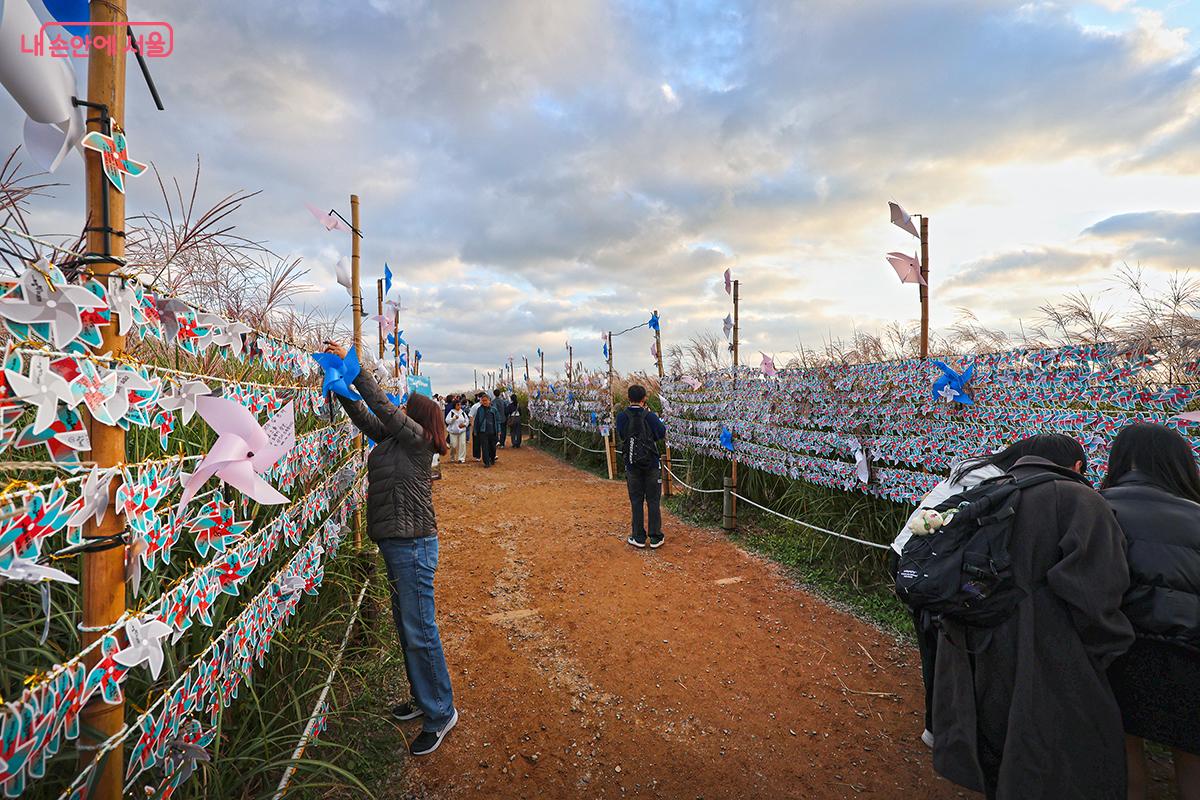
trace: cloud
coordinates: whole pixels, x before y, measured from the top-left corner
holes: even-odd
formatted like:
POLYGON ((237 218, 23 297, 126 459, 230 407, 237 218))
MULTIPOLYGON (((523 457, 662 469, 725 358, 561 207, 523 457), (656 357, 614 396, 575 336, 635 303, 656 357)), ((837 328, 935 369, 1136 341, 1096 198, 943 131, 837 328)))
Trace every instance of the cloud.
POLYGON ((1177 212, 1160 210, 1120 214, 1104 219, 1083 231, 1082 236, 1110 242, 1118 246, 1120 255, 1124 260, 1157 269, 1185 269, 1196 266, 1195 254, 1200 248, 1200 212, 1177 212))

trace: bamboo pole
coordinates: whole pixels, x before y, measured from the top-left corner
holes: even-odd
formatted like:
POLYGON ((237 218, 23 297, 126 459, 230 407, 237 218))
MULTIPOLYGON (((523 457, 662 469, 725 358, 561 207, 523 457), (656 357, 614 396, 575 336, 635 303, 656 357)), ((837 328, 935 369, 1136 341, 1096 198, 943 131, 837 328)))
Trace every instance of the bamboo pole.
POLYGON ((922 359, 928 358, 929 352, 929 330, 930 316, 929 293, 929 218, 922 214, 920 228, 921 256, 920 273, 923 281, 919 286, 919 293, 921 309, 920 355, 922 359))
MULTIPOLYGON (((83 554, 81 579, 82 601, 82 644, 86 647, 102 635, 101 631, 115 623, 126 610, 125 573, 125 547, 117 546, 83 554)), ((88 250, 121 259, 125 249, 125 194, 113 191, 104 173, 101 154, 87 149, 85 159, 88 223, 88 250)), ((112 125, 121 126, 125 117, 126 54, 123 32, 118 48, 97 48, 93 39, 88 71, 88 102, 105 105, 112 125)), ((124 728, 124 703, 107 704, 96 693, 81 711, 81 763, 89 763, 95 756, 94 748, 124 728)), ((125 433, 120 427, 103 425, 87 415, 92 459, 99 467, 109 467, 125 461, 125 433)), ((97 800, 117 800, 121 797, 124 768, 124 746, 119 744, 109 751, 95 772, 88 796, 97 800)), ((108 0, 91 4, 91 21, 109 32, 124 31, 127 24, 126 0, 108 0)), ((89 522, 84 536, 92 538, 120 535, 124 527, 116 511, 115 482, 110 484, 108 509, 98 525, 89 522)), ((98 350, 119 357, 124 354, 126 337, 119 335, 116 317, 101 328, 102 343, 98 350)), ((99 109, 87 108, 88 130, 112 134, 99 109)), ((101 262, 91 265, 98 277, 114 273, 118 264, 101 262)), ((103 656, 98 647, 85 656, 84 664, 89 671, 103 656)), ((113 279, 98 278, 108 286, 113 279)))
POLYGON ((377 303, 378 309, 377 313, 380 318, 378 326, 379 332, 379 357, 381 361, 385 358, 385 340, 382 317, 383 307, 383 279, 377 279, 377 303))
POLYGON ((615 398, 613 392, 613 366, 614 352, 612 331, 608 331, 607 339, 608 361, 608 392, 610 403, 609 429, 605 439, 605 445, 608 476, 610 480, 615 479, 615 466, 614 445, 613 441, 615 424, 615 398))
POLYGON ((573 347, 568 346, 568 388, 572 387, 573 383, 573 347))
MULTIPOLYGON (((657 365, 658 375, 660 379, 660 399, 661 397, 661 388, 665 375, 662 349, 661 342, 661 330, 655 329, 655 347, 657 355, 657 365)), ((664 469, 662 476, 663 495, 667 497, 671 497, 671 482, 670 473, 664 469)), ((665 444, 665 451, 666 465, 669 466, 671 459, 671 452, 669 442, 665 444)), ((652 313, 656 318, 658 313, 656 308, 652 313)))
MULTIPOLYGON (((350 194, 351 224, 352 254, 351 258, 353 334, 354 345, 358 354, 362 355, 362 318, 363 306, 360 279, 360 216, 359 197, 355 194, 350 194)), ((361 509, 356 508, 355 513, 354 538, 355 548, 362 549, 362 530, 363 526, 361 509)), ((366 443, 360 432, 355 438, 360 456, 366 443)))
POLYGON ((398 381, 400 376, 399 367, 399 336, 400 332, 399 325, 399 308, 397 307, 394 314, 393 352, 394 375, 398 381))
MULTIPOLYGON (((734 320, 733 335, 733 353, 732 357, 734 373, 733 380, 733 386, 735 397, 737 388, 737 375, 739 363, 739 280, 733 280, 733 316, 734 320)), ((732 454, 731 471, 732 491, 736 491, 738 486, 738 465, 736 449, 732 454)), ((737 497, 730 495, 731 517, 734 530, 737 526, 737 497)))

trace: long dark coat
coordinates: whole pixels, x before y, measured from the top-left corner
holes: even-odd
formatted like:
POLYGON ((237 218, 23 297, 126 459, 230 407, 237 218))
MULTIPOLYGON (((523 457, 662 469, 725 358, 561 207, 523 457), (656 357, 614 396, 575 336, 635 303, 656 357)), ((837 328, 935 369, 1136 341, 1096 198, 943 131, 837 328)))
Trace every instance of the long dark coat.
POLYGON ((1010 547, 1017 584, 1028 592, 1012 617, 990 632, 954 630, 939 635, 934 686, 934 768, 949 780, 1001 800, 1125 800, 1126 777, 1122 718, 1104 671, 1133 642, 1132 626, 1119 610, 1129 579, 1122 532, 1106 502, 1076 474, 1038 458, 1023 458, 1011 472, 1020 478, 1048 468, 1067 478, 1034 486, 1023 492, 1010 547))

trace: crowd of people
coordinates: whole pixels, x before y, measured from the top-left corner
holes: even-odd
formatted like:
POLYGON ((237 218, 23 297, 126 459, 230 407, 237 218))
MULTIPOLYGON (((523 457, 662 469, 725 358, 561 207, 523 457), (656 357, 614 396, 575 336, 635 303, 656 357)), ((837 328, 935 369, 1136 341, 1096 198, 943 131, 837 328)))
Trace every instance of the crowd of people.
POLYGON ((473 461, 481 461, 484 467, 491 467, 498 461, 496 450, 506 448, 506 439, 513 448, 520 448, 522 439, 522 427, 520 406, 516 395, 501 387, 490 391, 477 391, 471 400, 464 394, 449 395, 445 398, 435 397, 443 406, 445 424, 447 429, 450 460, 456 463, 466 463, 468 446, 470 447, 473 461))
MULTIPOLYGON (((1046 434, 1027 438, 996 454, 963 462, 927 497, 893 543, 895 566, 909 554, 914 538, 943 523, 946 512, 970 515, 973 502, 1009 481, 1024 487, 1010 520, 1004 562, 996 573, 1009 575, 1014 606, 1001 622, 983 628, 961 623, 951 614, 915 613, 926 694, 925 743, 932 747, 934 768, 950 780, 994 798, 1069 798, 1145 800, 1148 788, 1146 740, 1171 750, 1180 798, 1200 800, 1200 475, 1190 443, 1178 432, 1160 425, 1137 423, 1122 430, 1114 441, 1104 482, 1097 492, 1086 480, 1087 457, 1082 446, 1068 435, 1046 434)), ((971 521, 976 529, 997 524, 996 514, 971 521)))
MULTIPOLYGON (((1146 741, 1170 749, 1181 799, 1200 800, 1200 475, 1190 443, 1176 431, 1159 425, 1135 422, 1115 437, 1104 482, 1098 490, 1088 484, 1086 450, 1072 438, 1058 434, 1033 435, 995 454, 963 461, 923 502, 893 543, 896 586, 924 579, 910 554, 956 529, 968 549, 980 536, 992 535, 986 561, 965 550, 953 565, 957 593, 969 596, 957 613, 914 612, 926 692, 925 743, 932 747, 934 768, 948 779, 993 798, 1075 798, 1091 800, 1145 800, 1148 787, 1146 741), (969 622, 984 609, 992 609, 986 626, 969 622)), ((502 389, 435 400, 414 394, 403 409, 392 404, 366 369, 353 382, 363 401, 339 398, 356 427, 377 442, 368 458, 367 533, 380 549, 389 578, 394 616, 412 697, 391 710, 398 720, 422 719, 422 731, 409 745, 414 756, 433 752, 459 719, 434 613, 433 581, 439 551, 431 488, 434 457, 465 464, 468 445, 486 468, 496 463, 496 449, 522 442, 517 399, 502 389)), ((616 418, 632 511, 630 546, 661 547, 659 443, 665 435, 663 423, 647 407, 644 387, 629 387, 629 406, 616 418)), ((329 351, 344 357, 344 349, 330 342, 329 351)))

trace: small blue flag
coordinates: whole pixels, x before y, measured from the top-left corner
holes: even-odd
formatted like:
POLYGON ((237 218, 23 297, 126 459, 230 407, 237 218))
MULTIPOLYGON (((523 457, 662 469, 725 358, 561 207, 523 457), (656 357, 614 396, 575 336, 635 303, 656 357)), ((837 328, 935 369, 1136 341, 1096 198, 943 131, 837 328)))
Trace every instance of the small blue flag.
POLYGON ((387 263, 385 262, 384 278, 385 284, 385 288, 384 292, 385 296, 389 293, 392 285, 392 273, 387 263))

